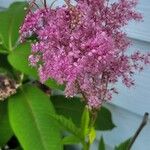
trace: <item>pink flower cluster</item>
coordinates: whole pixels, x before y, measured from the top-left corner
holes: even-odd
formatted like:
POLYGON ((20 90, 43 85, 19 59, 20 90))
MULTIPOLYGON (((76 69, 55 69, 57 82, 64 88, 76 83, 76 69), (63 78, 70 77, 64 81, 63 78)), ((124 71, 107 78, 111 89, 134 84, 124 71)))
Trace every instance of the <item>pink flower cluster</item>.
POLYGON ((74 96, 77 94, 82 94, 87 104, 92 108, 99 108, 104 101, 112 99, 112 93, 118 93, 115 88, 115 84, 120 78, 127 87, 134 85, 133 74, 137 71, 142 70, 145 64, 150 64, 150 54, 142 54, 137 52, 129 56, 125 53, 130 43, 130 42, 126 35, 121 29, 123 26, 127 25, 129 20, 134 20, 138 21, 142 19, 141 14, 135 11, 135 7, 138 1, 134 0, 119 0, 118 2, 110 3, 106 0, 77 0, 74 6, 69 0, 65 0, 66 4, 62 6, 54 8, 50 7, 39 8, 34 11, 29 11, 21 28, 20 27, 21 40, 22 42, 32 36, 36 36, 37 40, 32 43, 32 53, 29 58, 31 65, 38 68, 40 78, 42 83, 43 82, 50 78, 55 79, 58 83, 66 85, 65 94, 67 96, 74 96))

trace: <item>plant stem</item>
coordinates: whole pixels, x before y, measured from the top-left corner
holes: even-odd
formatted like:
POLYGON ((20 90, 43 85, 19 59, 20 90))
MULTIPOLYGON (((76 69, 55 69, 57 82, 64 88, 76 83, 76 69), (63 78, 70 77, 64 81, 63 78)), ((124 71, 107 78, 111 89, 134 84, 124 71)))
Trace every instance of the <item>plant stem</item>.
MULTIPOLYGON (((90 120, 88 126, 88 130, 91 131, 92 127, 93 129, 97 118, 97 111, 99 110, 95 109, 88 108, 90 120)), ((90 141, 89 136, 91 134, 88 134, 87 137, 84 137, 84 142, 82 143, 83 147, 83 150, 90 150, 90 146, 92 141, 90 141)), ((84 101, 87 102, 87 98, 85 93, 84 93, 80 87, 79 83, 77 81, 77 87, 78 87, 80 91, 82 96, 83 96, 84 101)), ((69 0, 64 0, 67 1, 69 0)))
POLYGON ((90 118, 90 124, 89 125, 91 128, 94 127, 97 117, 97 110, 91 110, 90 112, 90 116, 91 120, 90 118))
MULTIPOLYGON (((89 130, 89 131, 94 127, 97 116, 97 110, 89 110, 90 114, 90 118, 89 127, 88 126, 89 130)), ((91 143, 89 138, 89 134, 84 140, 83 146, 83 150, 90 150, 91 143)))
POLYGON ((47 5, 46 0, 44 0, 44 7, 47 8, 47 5))
POLYGON ((134 135, 131 139, 127 150, 130 150, 135 141, 140 133, 147 123, 148 122, 148 118, 149 114, 146 112, 144 115, 143 119, 139 127, 134 135))

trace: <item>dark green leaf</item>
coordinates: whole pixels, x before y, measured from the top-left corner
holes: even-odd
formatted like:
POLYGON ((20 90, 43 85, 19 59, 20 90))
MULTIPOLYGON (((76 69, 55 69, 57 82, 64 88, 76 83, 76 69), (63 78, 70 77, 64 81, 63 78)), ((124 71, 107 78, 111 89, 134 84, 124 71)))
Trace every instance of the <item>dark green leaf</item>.
MULTIPOLYGON (((80 124, 82 113, 84 109, 84 105, 81 101, 81 99, 76 97, 72 98, 65 98, 65 97, 61 95, 56 95, 58 96, 52 96, 51 98, 53 103, 55 107, 57 112, 62 115, 63 115, 68 118, 71 118, 76 125, 77 127, 78 125, 79 128, 80 124)), ((96 130, 110 130, 114 128, 115 126, 112 120, 111 113, 107 108, 103 107, 100 108, 102 109, 98 112, 98 116, 95 126, 96 124, 96 130)))
POLYGON ((37 79, 38 77, 36 69, 31 67, 30 65, 29 67, 28 57, 30 54, 30 44, 28 43, 24 43, 26 44, 22 44, 17 47, 14 51, 12 51, 8 57, 8 59, 11 65, 17 70, 26 74, 27 75, 29 75, 37 79))
POLYGON ((7 59, 7 55, 5 54, 0 54, 0 68, 2 68, 6 70, 11 72, 13 69, 11 65, 9 63, 7 59))
POLYGON ((8 52, 0 43, 0 53, 5 54, 9 53, 8 52))
POLYGON ((4 146, 4 144, 6 144, 11 137, 12 135, 13 137, 13 132, 10 126, 9 121, 7 107, 7 101, 3 101, 5 102, 0 102, 0 147, 4 146))
POLYGON ((7 70, 5 68, 1 67, 0 68, 0 74, 7 74, 7 70))
POLYGON ((20 146, 15 149, 16 150, 23 150, 20 146))
POLYGON ((58 95, 56 96, 51 96, 51 99, 53 103, 58 114, 63 115, 68 118, 71 118, 75 124, 79 127, 80 127, 81 117, 82 113, 84 109, 84 107, 82 103, 80 102, 80 98, 65 98, 64 96, 58 95))
POLYGON ((110 111, 106 108, 105 107, 101 107, 99 112, 98 113, 96 122, 95 126, 96 124, 95 128, 98 130, 104 130, 102 131, 106 130, 110 130, 114 128, 115 126, 112 120, 112 116, 110 111))
POLYGON ((105 150, 105 145, 103 137, 101 137, 99 144, 99 150, 105 150))
POLYGON ((115 150, 128 150, 128 148, 131 138, 128 139, 119 145, 115 147, 115 150))
POLYGON ((23 2, 15 2, 17 3, 13 3, 9 8, 5 10, 0 12, 0 36, 3 44, 8 50, 12 50, 16 43, 18 39, 19 35, 18 31, 20 26, 23 21, 25 14, 25 12, 24 7, 27 6, 27 3, 23 2))
POLYGON ((16 73, 13 68, 9 63, 7 59, 7 55, 5 54, 0 54, 0 74, 2 75, 6 75, 12 78, 17 79, 16 77, 16 73))
POLYGON ((55 113, 54 110, 52 103, 49 101, 49 97, 45 95, 42 91, 35 87, 30 85, 24 85, 21 90, 18 91, 18 93, 9 99, 9 110, 10 122, 13 130, 18 139, 21 144, 22 148, 26 150, 61 150, 62 148, 61 140, 60 136, 60 132, 56 126, 56 121, 51 118, 50 115, 55 113))

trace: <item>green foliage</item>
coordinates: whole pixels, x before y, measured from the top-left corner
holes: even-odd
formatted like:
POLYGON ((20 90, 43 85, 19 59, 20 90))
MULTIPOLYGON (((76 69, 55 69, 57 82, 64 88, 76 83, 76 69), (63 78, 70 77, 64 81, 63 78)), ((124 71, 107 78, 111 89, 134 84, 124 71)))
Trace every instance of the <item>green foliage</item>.
POLYGON ((64 90, 64 85, 59 85, 56 81, 52 79, 48 79, 45 84, 46 85, 51 88, 53 89, 60 90, 64 90))
POLYGON ((1 46, 2 42, 0 42, 0 54, 7 54, 8 53, 7 49, 4 48, 2 44, 1 46))
MULTIPOLYGON (((34 77, 34 79, 38 79, 37 70, 29 65, 28 59, 30 52, 30 43, 26 43, 19 45, 15 50, 8 55, 8 59, 11 65, 17 70, 29 76, 34 77), (20 59, 21 57, 21 61, 20 59)), ((60 85, 57 84, 57 82, 51 79, 49 79, 45 84, 50 87, 54 89, 58 89, 63 90, 64 88, 64 86, 60 85)))
POLYGON ((67 131, 68 131, 74 135, 79 138, 81 137, 80 132, 80 131, 72 121, 73 120, 68 119, 61 115, 51 114, 50 113, 50 117, 51 117, 56 120, 59 124, 62 129, 62 127, 67 131))
POLYGON ((111 130, 115 127, 116 127, 112 120, 112 116, 110 111, 106 108, 105 107, 101 107, 99 112, 98 113, 97 119, 95 124, 95 128, 99 130, 103 130, 103 131, 107 130, 111 130))
POLYGON ((67 145, 77 144, 81 142, 81 140, 75 136, 74 135, 70 135, 65 137, 62 139, 62 144, 67 145))
POLYGON ((7 109, 7 101, 5 102, 0 102, 0 147, 4 146, 4 144, 6 144, 13 134, 13 132, 10 126, 9 121, 7 109))
POLYGON ((38 150, 51 150, 49 149, 56 150, 62 150, 60 135, 58 128, 56 126, 56 122, 50 116, 51 114, 55 114, 54 108, 53 107, 47 96, 41 91, 37 88, 33 86, 29 85, 24 85, 21 90, 19 90, 17 94, 9 99, 9 110, 10 122, 13 130, 23 148, 23 149, 28 150, 34 149, 38 150))
POLYGON ((10 75, 14 74, 12 66, 10 65, 7 59, 7 55, 5 54, 0 54, 0 74, 9 74, 10 75))
POLYGON ((128 139, 119 145, 115 147, 115 150, 128 150, 128 148, 131 138, 128 139))
POLYGON ((38 79, 37 72, 35 69, 30 66, 29 67, 28 57, 30 53, 30 45, 29 43, 26 43, 22 44, 18 46, 8 55, 8 59, 10 63, 14 68, 23 73, 30 76, 35 77, 33 78, 38 79))
POLYGON ((98 150, 105 150, 106 148, 105 147, 105 143, 103 138, 102 136, 99 143, 99 147, 98 150))
POLYGON ((84 137, 86 137, 89 131, 89 130, 90 116, 89 111, 87 107, 85 107, 85 108, 82 115, 81 122, 81 132, 82 132, 84 137))
MULTIPOLYGON (((84 109, 84 105, 81 101, 80 98, 74 97, 76 98, 65 98, 65 97, 61 95, 57 95, 55 96, 51 96, 51 99, 56 109, 57 113, 66 116, 67 118, 71 118, 76 125, 77 126, 79 127, 82 114, 82 113, 84 109)), ((103 107, 102 107, 100 111, 98 111, 98 117, 95 125, 95 129, 98 130, 110 130, 114 128, 115 126, 112 120, 111 113, 107 108, 103 107)))
POLYGON ((79 126, 80 124, 81 116, 84 109, 84 107, 83 103, 80 102, 80 98, 67 98, 66 100, 65 96, 59 95, 54 95, 56 96, 51 96, 51 99, 53 103, 58 114, 63 115, 68 118, 71 118, 76 125, 76 126, 81 127, 79 126))
POLYGON ((13 3, 9 8, 10 9, 3 10, 5 11, 0 12, 0 35, 2 42, 3 46, 7 48, 7 49, 11 51, 15 45, 18 39, 19 35, 18 30, 19 32, 19 28, 22 23, 23 19, 25 15, 25 12, 24 7, 28 5, 27 4, 23 2, 15 2, 17 3, 13 3))
MULTIPOLYGON (((30 43, 26 43, 19 45, 8 55, 8 59, 11 65, 17 70, 25 74, 34 78, 34 79, 38 79, 38 77, 37 70, 29 65, 28 57, 29 57, 31 49, 30 47, 30 43)), ((49 79, 45 84, 50 87, 50 88, 63 90, 65 86, 57 84, 57 82, 51 79, 49 79)))
POLYGON ((96 137, 96 132, 93 126, 91 129, 90 127, 89 136, 89 142, 91 145, 94 141, 96 137))

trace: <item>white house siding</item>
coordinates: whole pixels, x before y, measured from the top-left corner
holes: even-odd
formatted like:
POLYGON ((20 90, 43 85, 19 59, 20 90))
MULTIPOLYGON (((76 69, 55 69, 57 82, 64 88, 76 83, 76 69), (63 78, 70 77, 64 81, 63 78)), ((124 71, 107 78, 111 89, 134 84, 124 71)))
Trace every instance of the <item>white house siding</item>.
MULTIPOLYGON (((113 119, 117 126, 115 129, 110 132, 104 132, 103 134, 106 141, 107 139, 107 144, 111 146, 110 150, 113 146, 130 137, 134 134, 140 123, 142 119, 144 112, 149 112, 150 114, 150 68, 146 67, 146 68, 143 73, 139 73, 135 76, 136 84, 134 88, 128 89, 121 85, 122 84, 117 84, 120 92, 118 96, 114 96, 112 103, 105 105, 111 110, 113 117, 113 119)), ((128 27, 125 29, 127 32, 129 37, 132 39, 133 43, 129 50, 129 54, 136 50, 139 50, 143 52, 147 52, 150 51, 150 1, 148 0, 140 0, 140 2, 138 6, 138 10, 142 13, 144 17, 144 21, 140 23, 130 23, 128 27)), ((150 150, 150 118, 146 127, 145 127, 136 141, 133 147, 132 146, 132 150, 150 150)), ((100 132, 98 136, 102 134, 100 132)), ((94 147, 93 150, 95 149, 94 147)))
MULTIPOLYGON (((99 139, 100 135, 103 134, 104 138, 105 139, 108 146, 107 150, 113 149, 114 145, 115 145, 132 136, 138 127, 142 119, 142 114, 143 116, 144 112, 150 112, 150 68, 146 68, 145 71, 135 76, 136 81, 136 85, 134 88, 128 89, 119 84, 118 85, 119 90, 120 88, 120 93, 118 96, 114 96, 112 103, 106 104, 106 108, 107 107, 111 110, 113 118, 114 121, 117 126, 114 130, 106 132, 101 132, 97 134, 97 139, 99 139)), ((144 21, 140 23, 130 23, 130 24, 126 29, 127 32, 129 37, 133 40, 133 44, 130 48, 130 52, 133 52, 135 50, 140 50, 144 52, 150 51, 150 0, 139 0, 140 2, 138 6, 138 10, 144 15, 144 21)), ((149 119, 147 126, 145 127, 135 143, 132 149, 133 150, 150 150, 150 121, 149 119)), ((0 7, 8 7, 11 2, 16 1, 14 0, 0 0, 0 7)), ((96 144, 92 146, 91 150, 96 150, 97 144, 96 144)), ((62 0, 58 0, 57 4, 63 3, 62 2, 62 0)), ((50 2, 53 0, 47 0, 50 2)))
MULTIPOLYGON (((117 127, 110 132, 99 133, 99 135, 103 134, 103 136, 107 143, 111 148, 105 150, 113 150, 114 145, 116 145, 120 143, 124 140, 127 139, 133 135, 141 122, 142 118, 141 116, 117 106, 112 104, 108 104, 107 106, 111 111, 113 116, 113 120, 114 120, 117 126, 117 127)), ((132 150, 150 150, 150 121, 149 119, 147 126, 143 129, 141 133, 138 137, 132 148, 132 150)), ((91 150, 96 150, 96 144, 94 148, 91 150)))
MULTIPOLYGON (((114 96, 112 103, 105 105, 111 110, 113 117, 113 119, 117 126, 115 129, 110 132, 104 132, 103 135, 109 146, 111 146, 112 147, 108 149, 112 149, 113 146, 130 137, 134 134, 140 123, 142 119, 144 112, 149 112, 150 114, 150 68, 146 67, 147 68, 143 71, 145 72, 140 73, 135 76, 136 84, 134 88, 128 89, 123 86, 120 84, 118 84, 118 89, 119 87, 120 94, 116 96, 114 96)), ((138 6, 138 10, 142 13, 144 17, 144 21, 140 23, 130 23, 128 27, 125 30, 127 31, 128 35, 132 40, 133 44, 130 48, 129 53, 131 53, 136 50, 139 50, 143 52, 147 52, 150 51, 150 1, 148 0, 140 0, 140 2, 138 6)), ((133 147, 132 146, 132 150, 150 150, 150 118, 146 127, 145 127, 136 141, 133 147)), ((98 136, 102 134, 100 132, 98 136)), ((93 148, 93 150, 95 149, 97 148, 93 148)))

